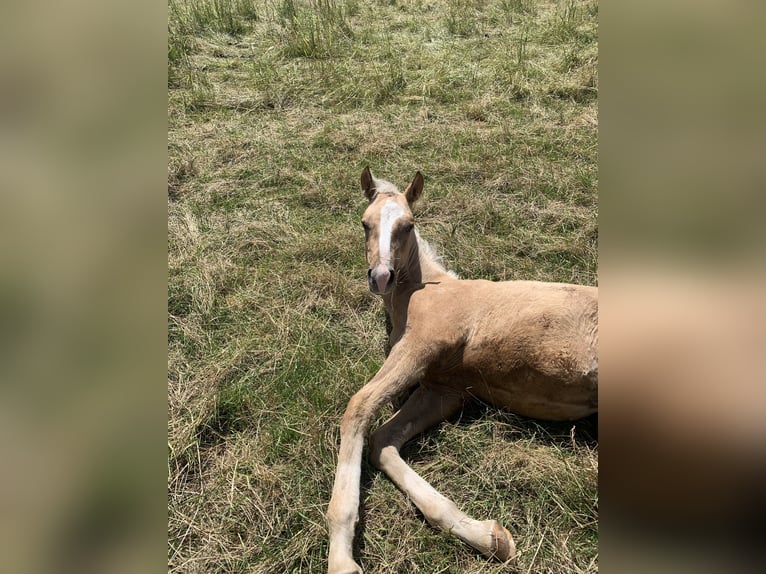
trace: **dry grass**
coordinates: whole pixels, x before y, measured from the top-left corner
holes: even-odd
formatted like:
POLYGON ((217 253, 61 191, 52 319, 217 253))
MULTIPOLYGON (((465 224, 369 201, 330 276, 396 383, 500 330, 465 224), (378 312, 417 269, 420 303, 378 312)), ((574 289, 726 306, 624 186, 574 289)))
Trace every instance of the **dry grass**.
MULTIPOLYGON (((539 279, 596 284, 597 213, 596 126, 597 7, 594 1, 438 0, 271 0, 257 1, 171 0, 169 27, 168 303, 169 357, 168 410, 169 572, 324 572, 327 546, 323 515, 331 489, 341 415, 350 395, 372 376, 383 360, 385 334, 380 302, 367 293, 360 218, 364 205, 357 178, 363 165, 403 186, 418 168, 426 177, 425 195, 415 212, 422 235, 439 246, 450 268, 467 277, 539 279)), ((404 454, 418 471, 471 515, 501 520, 518 538, 518 572, 593 572, 597 570, 597 451, 593 419, 573 425, 540 423, 475 406, 407 446, 404 454)), ((386 478, 367 465, 363 473, 364 500, 356 554, 366 572, 506 572, 509 568, 486 560, 456 540, 433 530, 386 478)))

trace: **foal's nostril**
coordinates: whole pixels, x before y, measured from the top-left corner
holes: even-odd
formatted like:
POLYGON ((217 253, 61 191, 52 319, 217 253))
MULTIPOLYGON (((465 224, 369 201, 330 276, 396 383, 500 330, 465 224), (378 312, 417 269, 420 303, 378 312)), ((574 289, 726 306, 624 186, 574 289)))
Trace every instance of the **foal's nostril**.
POLYGON ((388 292, 394 284, 394 271, 386 266, 384 265, 378 265, 372 269, 368 269, 368 281, 370 288, 373 292, 382 294, 388 292))

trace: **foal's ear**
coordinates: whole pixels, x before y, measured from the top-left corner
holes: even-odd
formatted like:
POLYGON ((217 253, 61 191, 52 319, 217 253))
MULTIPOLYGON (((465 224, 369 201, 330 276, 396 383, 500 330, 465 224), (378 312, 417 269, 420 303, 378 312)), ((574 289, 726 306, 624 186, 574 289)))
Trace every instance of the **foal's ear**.
POLYGON ((361 174, 361 180, 360 178, 361 187, 366 197, 371 202, 376 192, 375 187, 374 180, 371 172, 369 166, 366 166, 363 170, 361 174))
POLYGON ((423 189, 423 177, 419 170, 417 171, 412 181, 406 189, 404 193, 407 200, 410 205, 414 204, 417 201, 421 194, 423 189))

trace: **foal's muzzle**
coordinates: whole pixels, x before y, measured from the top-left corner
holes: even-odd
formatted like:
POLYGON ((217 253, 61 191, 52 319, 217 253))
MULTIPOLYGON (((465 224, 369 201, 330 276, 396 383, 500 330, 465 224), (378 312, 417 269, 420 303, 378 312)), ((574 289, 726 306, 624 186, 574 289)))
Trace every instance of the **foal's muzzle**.
POLYGON ((383 265, 379 265, 372 269, 368 269, 368 284, 371 292, 382 295, 388 293, 394 284, 395 278, 394 270, 383 265))

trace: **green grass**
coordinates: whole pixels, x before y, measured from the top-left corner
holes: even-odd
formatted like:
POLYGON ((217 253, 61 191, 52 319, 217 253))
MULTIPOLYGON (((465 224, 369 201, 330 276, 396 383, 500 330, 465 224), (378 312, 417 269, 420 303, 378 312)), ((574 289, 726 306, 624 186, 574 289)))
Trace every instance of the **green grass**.
MULTIPOLYGON (((414 213, 423 236, 437 245, 449 267, 465 278, 532 279, 597 284, 597 4, 593 1, 533 2, 529 0, 170 0, 168 30, 168 303, 169 361, 168 408, 169 572, 325 572, 327 544, 324 515, 332 484, 341 416, 349 397, 373 375, 383 361, 385 334, 381 303, 366 290, 363 237, 359 220, 365 204, 357 179, 364 166, 404 187, 418 168, 425 176, 425 192, 414 213)), ((459 420, 447 422, 404 448, 412 466, 471 515, 500 520, 517 537, 519 572, 593 572, 597 570, 597 452, 593 420, 573 425, 539 423, 474 405, 459 420)), ((388 479, 364 463, 362 517, 355 554, 367 573, 508 571, 454 539, 433 530, 388 479)))

